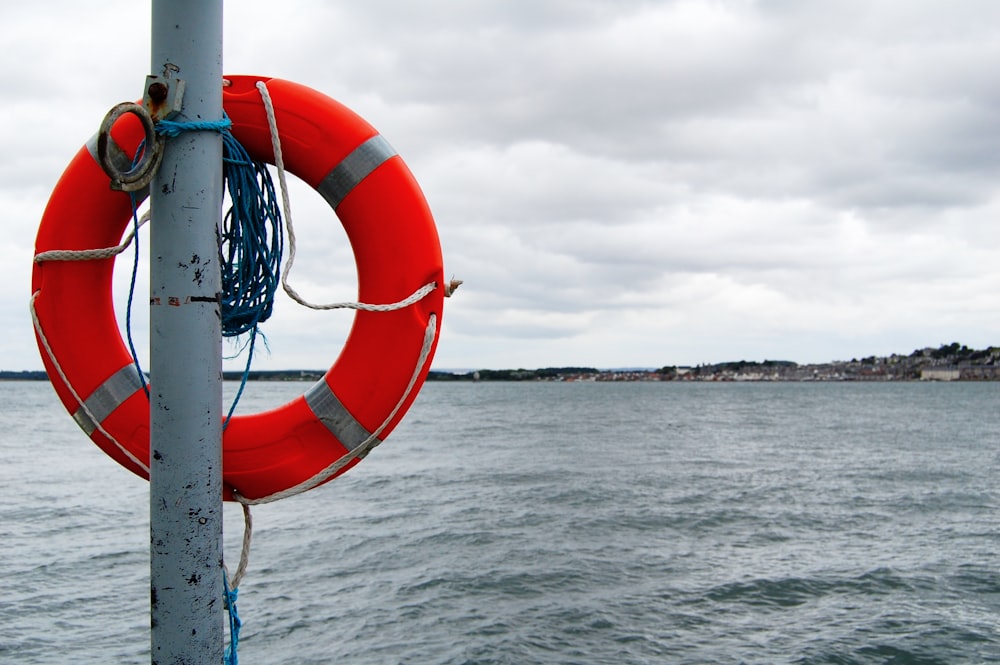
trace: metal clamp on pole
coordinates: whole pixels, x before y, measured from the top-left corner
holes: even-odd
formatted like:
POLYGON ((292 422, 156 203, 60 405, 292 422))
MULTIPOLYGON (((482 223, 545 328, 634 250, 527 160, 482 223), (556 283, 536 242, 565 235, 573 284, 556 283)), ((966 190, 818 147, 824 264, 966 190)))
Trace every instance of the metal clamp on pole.
POLYGON ((100 126, 97 143, 98 160, 102 168, 111 180, 111 188, 115 190, 134 192, 146 188, 152 180, 161 162, 163 153, 163 138, 157 135, 152 117, 143 106, 130 102, 123 102, 113 107, 106 115, 100 126), (134 114, 142 122, 145 138, 142 154, 135 163, 127 155, 114 141, 109 133, 115 122, 126 113, 134 114), (130 165, 129 169, 122 165, 130 165))
POLYGON ((143 106, 152 118, 154 123, 173 118, 182 110, 183 96, 186 82, 182 79, 163 76, 148 75, 146 79, 145 92, 143 98, 143 106))

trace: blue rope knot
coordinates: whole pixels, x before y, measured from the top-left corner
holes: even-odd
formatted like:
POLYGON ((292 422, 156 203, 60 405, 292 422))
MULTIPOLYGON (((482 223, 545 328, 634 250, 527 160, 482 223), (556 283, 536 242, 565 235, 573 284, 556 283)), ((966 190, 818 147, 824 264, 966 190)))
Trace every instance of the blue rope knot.
POLYGON ((225 115, 221 120, 209 121, 185 121, 161 120, 155 123, 155 128, 157 133, 168 137, 175 138, 185 131, 211 131, 226 132, 231 128, 232 124, 231 120, 225 115))

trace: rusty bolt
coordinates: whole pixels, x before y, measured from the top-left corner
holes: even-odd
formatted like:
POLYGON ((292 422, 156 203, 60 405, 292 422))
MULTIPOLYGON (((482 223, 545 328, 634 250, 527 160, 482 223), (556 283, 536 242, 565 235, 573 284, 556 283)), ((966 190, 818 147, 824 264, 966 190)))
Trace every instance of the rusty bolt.
POLYGON ((148 94, 151 101, 156 104, 160 104, 166 100, 169 91, 167 85, 161 82, 155 82, 149 86, 148 94))

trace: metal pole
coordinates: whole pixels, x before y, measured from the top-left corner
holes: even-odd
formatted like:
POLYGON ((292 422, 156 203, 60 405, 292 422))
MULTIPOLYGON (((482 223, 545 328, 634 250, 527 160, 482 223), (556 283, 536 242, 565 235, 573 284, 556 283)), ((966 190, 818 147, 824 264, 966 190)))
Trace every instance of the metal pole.
MULTIPOLYGON (((222 487, 222 451, 221 339, 218 295, 221 289, 216 232, 222 205, 221 136, 214 131, 190 131, 167 141, 161 166, 151 186, 150 327, 150 404, 151 660, 154 665, 219 664, 223 656, 222 487)), ((177 121, 222 119, 222 0, 152 0, 152 74, 184 82, 182 109, 177 121)))

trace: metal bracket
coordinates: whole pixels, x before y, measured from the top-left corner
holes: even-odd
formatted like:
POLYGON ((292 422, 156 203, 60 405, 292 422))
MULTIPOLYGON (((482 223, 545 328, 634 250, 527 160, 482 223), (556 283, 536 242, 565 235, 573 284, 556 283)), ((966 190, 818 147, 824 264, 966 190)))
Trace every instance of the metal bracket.
POLYGON ((111 189, 129 192, 140 191, 148 186, 153 178, 162 158, 163 148, 163 137, 156 134, 154 123, 143 106, 129 102, 124 102, 113 107, 105 117, 99 129, 97 143, 98 161, 105 173, 111 178, 111 189), (144 147, 137 163, 132 165, 132 161, 111 137, 111 129, 118 118, 127 113, 135 115, 143 125, 144 135, 144 147), (122 170, 124 164, 131 164, 129 168, 122 170))
POLYGON ((163 147, 163 137, 156 134, 155 124, 161 121, 169 119, 181 112, 185 80, 149 75, 146 79, 142 105, 127 102, 114 106, 106 116, 100 127, 97 144, 98 161, 111 180, 111 189, 132 192, 141 191, 148 187, 162 159, 163 147), (144 147, 137 163, 133 163, 111 137, 110 130, 116 120, 124 114, 136 115, 144 127, 144 147))
POLYGON ((171 118, 181 111, 185 84, 183 79, 169 78, 152 75, 146 77, 143 105, 148 112, 154 123, 171 118))

